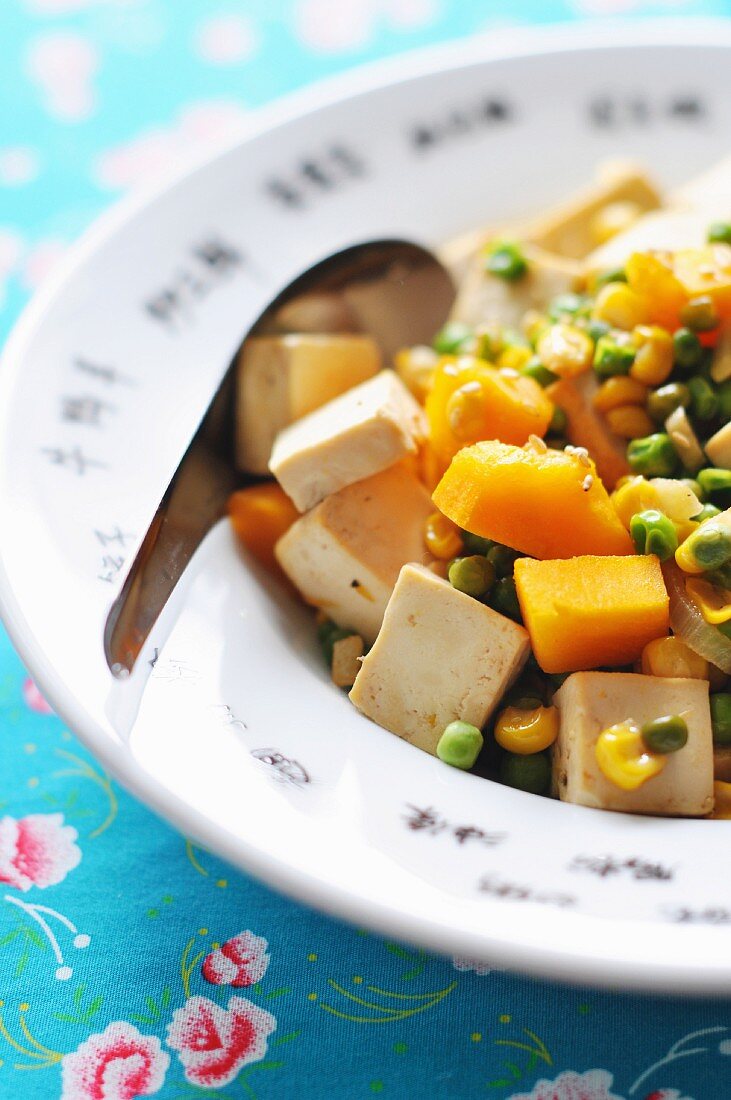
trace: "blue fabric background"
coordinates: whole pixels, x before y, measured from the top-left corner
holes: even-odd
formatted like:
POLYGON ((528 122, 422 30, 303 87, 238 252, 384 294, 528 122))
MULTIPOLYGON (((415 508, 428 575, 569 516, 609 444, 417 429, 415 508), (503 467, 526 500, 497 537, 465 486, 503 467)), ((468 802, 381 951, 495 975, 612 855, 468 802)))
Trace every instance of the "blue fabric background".
MULTIPOLYGON (((564 988, 495 972, 483 973, 333 922, 282 899, 191 845, 111 783, 37 695, 4 634, 0 634, 0 1099, 5 1100, 127 1100, 136 1095, 245 1097, 396 1098, 529 1097, 533 1100, 720 1100, 731 1095, 731 1003, 664 1000, 564 988), (232 994, 260 1006, 277 1019, 265 1055, 244 1059, 230 1083, 192 1084, 177 1053, 164 1042, 173 1013, 202 996, 226 1009, 232 994), (269 966, 257 983, 237 989, 205 978, 200 965, 217 946, 247 929, 268 942, 269 966), (47 853, 57 882, 45 885, 39 865, 23 865, 22 823, 39 815, 52 836, 47 853), (152 1050, 158 1078, 130 1076, 132 1063, 111 1064, 114 1035, 152 1050)), ((504 24, 537 23, 609 15, 726 14, 727 0, 664 3, 621 0, 121 0, 2 0, 0 7, 0 339, 7 334, 21 307, 70 241, 121 192, 164 169, 182 148, 235 125, 246 111, 286 91, 360 62, 504 24)))

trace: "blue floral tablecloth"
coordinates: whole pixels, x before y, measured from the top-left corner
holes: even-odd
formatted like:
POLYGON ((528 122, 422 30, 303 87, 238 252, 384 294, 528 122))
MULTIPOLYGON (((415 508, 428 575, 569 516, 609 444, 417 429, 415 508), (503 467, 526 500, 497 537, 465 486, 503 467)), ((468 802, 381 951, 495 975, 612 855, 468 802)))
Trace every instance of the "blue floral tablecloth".
MULTIPOLYGON (((493 971, 464 959, 446 959, 328 920, 279 897, 191 844, 117 787, 55 717, 0 632, 0 1099, 10 1100, 131 1100, 135 1098, 363 1098, 380 1094, 393 1100, 493 1097, 497 1100, 720 1100, 731 1097, 731 1003, 676 1001, 558 987, 493 971)), ((361 61, 498 26, 614 15, 729 14, 728 1, 648 3, 623 0, 0 0, 0 337, 5 337, 24 302, 77 234, 119 194, 167 169, 181 151, 231 131, 252 108, 286 91, 361 61)))

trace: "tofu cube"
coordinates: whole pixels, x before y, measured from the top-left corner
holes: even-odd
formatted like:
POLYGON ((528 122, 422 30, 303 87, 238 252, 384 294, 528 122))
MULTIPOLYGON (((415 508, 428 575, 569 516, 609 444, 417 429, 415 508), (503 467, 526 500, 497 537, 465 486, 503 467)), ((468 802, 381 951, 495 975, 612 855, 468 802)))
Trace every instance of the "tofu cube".
POLYGON ((418 445, 426 436, 426 415, 393 370, 384 370, 373 378, 352 389, 280 432, 276 439, 269 464, 270 469, 300 512, 307 511, 331 494, 381 471, 418 450, 418 445))
POLYGON ((424 523, 434 509, 428 492, 404 462, 331 495, 295 523, 276 544, 275 554, 280 565, 307 602, 321 609, 340 626, 354 630, 370 644, 378 634, 386 607, 402 566, 409 561, 426 562, 431 560, 424 543, 424 523))
POLYGON ((373 377, 381 369, 381 355, 377 346, 369 337, 352 335, 297 335, 257 336, 246 340, 239 356, 237 367, 236 462, 239 469, 256 474, 266 474, 274 441, 279 431, 355 386, 373 377))
POLYGON ((616 162, 605 166, 597 181, 572 196, 564 203, 543 214, 523 227, 524 237, 542 248, 562 256, 578 259, 585 258, 597 244, 596 220, 605 208, 618 204, 631 204, 639 214, 657 208, 661 202, 661 196, 650 180, 630 162, 616 162))
POLYGON ((451 316, 452 320, 472 325, 494 322, 510 328, 520 329, 524 314, 530 309, 544 309, 548 301, 558 294, 579 288, 584 267, 575 261, 551 254, 531 244, 526 244, 523 249, 529 266, 527 273, 517 281, 511 282, 495 276, 486 270, 484 249, 475 258, 467 275, 461 284, 451 316))
POLYGON ((349 698, 366 717, 432 755, 445 727, 458 718, 482 728, 525 662, 530 651, 527 633, 521 626, 461 592, 423 566, 408 564, 402 568, 375 644, 364 659, 349 698))
POLYGON ((554 791, 561 800, 582 805, 631 813, 671 816, 703 816, 713 809, 713 746, 707 681, 694 679, 666 678, 624 673, 582 672, 570 675, 553 698, 560 711, 560 732, 554 747, 553 768, 554 791), (634 791, 624 791, 608 780, 600 770, 595 753, 596 742, 601 732, 611 726, 631 719, 639 725, 667 714, 681 714, 688 726, 688 742, 681 750, 668 755, 663 771, 634 791))

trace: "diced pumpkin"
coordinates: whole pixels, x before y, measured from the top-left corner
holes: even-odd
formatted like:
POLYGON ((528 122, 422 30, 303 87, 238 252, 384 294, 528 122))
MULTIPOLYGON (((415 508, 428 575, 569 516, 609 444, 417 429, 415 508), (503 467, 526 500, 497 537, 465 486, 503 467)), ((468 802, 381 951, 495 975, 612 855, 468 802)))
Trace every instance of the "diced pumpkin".
POLYGON ((483 360, 466 356, 455 359, 445 357, 435 372, 431 388, 426 400, 426 411, 429 424, 429 440, 436 454, 446 463, 464 446, 486 439, 496 439, 518 445, 525 443, 531 434, 544 436, 552 417, 553 405, 542 389, 532 378, 500 371, 483 360))
POLYGON ((725 320, 731 317, 731 247, 725 244, 717 243, 694 249, 681 249, 674 253, 673 268, 675 276, 683 288, 688 298, 707 296, 711 298, 720 317, 725 320))
POLYGON ((625 263, 625 271, 629 285, 639 295, 646 300, 646 315, 648 322, 673 330, 680 325, 679 313, 689 296, 686 289, 674 270, 674 256, 670 253, 646 252, 634 252, 625 263))
POLYGON ((486 441, 464 449, 456 455, 433 494, 433 499, 438 508, 461 528, 496 541, 536 558, 567 558, 581 554, 613 555, 633 554, 632 542, 615 511, 592 462, 584 456, 548 449, 521 448, 494 441, 486 441))
POLYGON ((597 471, 607 488, 612 489, 618 480, 629 473, 629 466, 626 459, 626 442, 611 432, 604 416, 595 405, 593 400, 599 387, 595 374, 591 371, 576 378, 562 379, 548 387, 547 393, 552 401, 565 412, 567 419, 566 436, 573 445, 587 448, 595 463, 597 471))
POLYGON ((265 567, 278 576, 283 575, 274 555, 274 546, 280 538, 299 517, 299 513, 285 492, 275 482, 267 482, 234 492, 228 500, 228 512, 236 535, 253 556, 265 567))
POLYGON ((668 633, 669 602, 658 558, 648 555, 624 556, 583 556, 565 560, 538 561, 527 558, 518 559, 515 564, 515 583, 525 625, 529 632, 534 653, 541 668, 550 674, 626 665, 638 659, 647 643, 668 633))

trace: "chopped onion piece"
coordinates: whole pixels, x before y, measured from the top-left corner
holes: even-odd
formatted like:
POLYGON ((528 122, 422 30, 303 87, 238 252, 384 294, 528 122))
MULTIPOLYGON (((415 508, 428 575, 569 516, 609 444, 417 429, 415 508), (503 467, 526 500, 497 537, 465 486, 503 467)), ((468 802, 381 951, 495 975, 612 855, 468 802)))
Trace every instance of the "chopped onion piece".
POLYGON ((704 465, 706 460, 701 446, 684 408, 679 407, 665 420, 665 429, 670 438, 677 453, 686 469, 692 472, 696 471, 704 465))
POLYGON ((663 564, 663 572, 670 602, 670 620, 673 632, 694 651, 727 674, 731 674, 731 639, 726 638, 716 627, 706 622, 700 610, 686 592, 685 583, 685 576, 673 561, 663 564))

